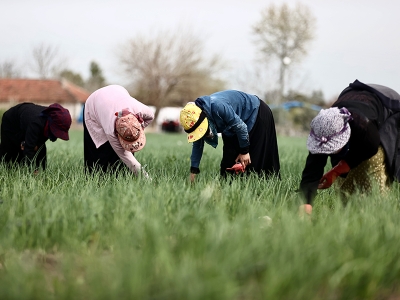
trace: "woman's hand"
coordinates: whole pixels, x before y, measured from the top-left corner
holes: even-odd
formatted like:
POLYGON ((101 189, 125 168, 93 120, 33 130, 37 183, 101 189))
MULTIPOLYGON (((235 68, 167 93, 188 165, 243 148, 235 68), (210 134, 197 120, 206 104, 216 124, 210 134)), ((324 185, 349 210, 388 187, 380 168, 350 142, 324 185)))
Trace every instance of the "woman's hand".
MULTIPOLYGON (((21 142, 20 149, 21 147, 21 151, 24 151, 25 147, 25 141, 21 142)), ((38 146, 35 146, 34 149, 35 152, 37 152, 38 148, 38 146)))
POLYGON ((239 154, 236 159, 235 161, 236 163, 239 162, 242 164, 243 168, 246 168, 250 163, 251 165, 251 161, 249 153, 245 154, 239 154))
POLYGON ((197 174, 191 173, 190 174, 190 175, 189 179, 191 183, 194 183, 196 175, 197 174))
POLYGON ((304 204, 299 207, 299 215, 305 215, 303 214, 310 215, 312 214, 312 206, 309 204, 304 204))
POLYGON ((313 209, 311 205, 309 204, 303 204, 305 205, 300 205, 299 209, 298 214, 300 218, 300 219, 305 220, 311 220, 312 212, 313 209))

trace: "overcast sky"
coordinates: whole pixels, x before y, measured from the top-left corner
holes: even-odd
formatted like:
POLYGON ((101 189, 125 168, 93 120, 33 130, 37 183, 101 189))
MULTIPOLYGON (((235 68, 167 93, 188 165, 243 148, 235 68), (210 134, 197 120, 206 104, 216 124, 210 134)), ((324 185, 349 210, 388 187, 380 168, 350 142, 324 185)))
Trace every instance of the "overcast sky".
MULTIPOLYGON (((0 9, 0 63, 6 60, 12 60, 23 68, 30 59, 33 48, 41 43, 58 47, 60 56, 65 58, 68 68, 87 77, 89 73, 89 64, 93 60, 99 64, 108 82, 114 84, 126 84, 118 68, 117 49, 138 34, 145 34, 162 29, 173 30, 178 26, 188 26, 205 38, 206 48, 211 54, 219 53, 228 61, 232 68, 239 70, 251 65, 255 58, 256 48, 252 41, 251 27, 259 20, 261 10, 273 3, 277 4, 288 3, 292 8, 298 2, 307 5, 316 18, 316 37, 310 47, 309 55, 303 62, 289 85, 307 92, 314 90, 323 90, 326 99, 334 97, 351 82, 357 79, 366 83, 374 83, 386 85, 400 92, 400 17, 400 0, 371 1, 367 0, 304 0, 300 1, 238 0, 122 0, 70 0, 66 1, 50 0, 1 0, 0 9)), ((235 82, 231 82, 227 88, 241 89, 235 82)))

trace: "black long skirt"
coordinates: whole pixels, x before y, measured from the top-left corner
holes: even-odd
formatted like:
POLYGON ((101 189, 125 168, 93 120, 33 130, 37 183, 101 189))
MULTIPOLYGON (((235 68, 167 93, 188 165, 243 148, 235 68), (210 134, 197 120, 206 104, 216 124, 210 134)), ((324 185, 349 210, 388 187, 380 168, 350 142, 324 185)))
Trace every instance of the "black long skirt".
POLYGON ((122 170, 129 171, 129 170, 116 153, 108 141, 102 145, 97 149, 88 131, 84 120, 83 119, 84 135, 84 158, 85 170, 89 173, 100 171, 107 172, 111 172, 116 174, 122 170))
MULTIPOLYGON (((276 176, 280 179, 280 166, 276 132, 274 120, 272 112, 266 103, 260 100, 260 105, 256 121, 253 128, 249 133, 250 144, 249 151, 251 162, 251 164, 247 166, 245 174, 249 174, 253 172, 265 177, 276 176)), ((239 141, 236 135, 229 137, 222 135, 223 143, 223 154, 220 171, 221 175, 225 177, 227 173, 232 173, 229 171, 225 169, 231 167, 235 164, 235 160, 240 153, 239 141)))

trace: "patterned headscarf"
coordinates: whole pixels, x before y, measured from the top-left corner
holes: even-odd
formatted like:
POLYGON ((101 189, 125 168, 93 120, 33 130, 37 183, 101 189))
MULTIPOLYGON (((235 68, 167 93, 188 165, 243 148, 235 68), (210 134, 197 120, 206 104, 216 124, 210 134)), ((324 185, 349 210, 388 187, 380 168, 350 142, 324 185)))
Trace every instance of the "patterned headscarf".
POLYGON ((351 129, 348 123, 352 119, 351 114, 346 108, 340 108, 335 107, 327 109, 322 109, 316 117, 311 121, 311 130, 307 142, 307 149, 313 154, 331 154, 337 151, 347 144, 351 134, 351 129))
POLYGON ((142 126, 143 120, 139 115, 135 115, 131 113, 128 109, 122 109, 124 110, 115 113, 116 117, 115 126, 116 133, 118 137, 119 141, 124 149, 133 153, 139 151, 144 147, 146 143, 146 139, 144 131, 142 126))

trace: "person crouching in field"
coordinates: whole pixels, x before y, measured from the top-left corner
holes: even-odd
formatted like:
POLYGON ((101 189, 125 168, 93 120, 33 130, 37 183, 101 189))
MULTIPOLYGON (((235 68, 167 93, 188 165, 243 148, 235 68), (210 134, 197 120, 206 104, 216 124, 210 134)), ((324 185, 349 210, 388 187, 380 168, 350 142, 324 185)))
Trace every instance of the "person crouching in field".
POLYGON ((90 173, 97 170, 116 172, 126 167, 136 175, 143 174, 146 178, 148 175, 134 156, 134 153, 141 150, 145 146, 146 140, 144 129, 153 121, 154 117, 153 110, 129 95, 128 91, 124 87, 117 85, 110 85, 97 90, 90 95, 85 104, 84 111, 84 161, 86 170, 90 173))
POLYGON ((266 103, 260 100, 257 96, 234 90, 227 90, 198 98, 193 102, 189 102, 180 112, 180 122, 187 135, 188 142, 193 144, 191 157, 190 180, 194 182, 196 174, 200 173, 199 167, 203 151, 204 141, 216 149, 218 142, 218 133, 222 133, 223 147, 223 155, 220 166, 220 173, 224 178, 230 168, 238 162, 247 173, 255 172, 262 176, 276 175, 280 178, 280 165, 274 119, 270 109, 266 103))
MULTIPOLYGON (((338 177, 337 185, 343 196, 350 195, 357 191, 362 192, 367 192, 371 190, 373 183, 377 184, 381 191, 385 191, 394 179, 400 180, 400 158, 397 153, 399 136, 400 106, 400 94, 385 86, 374 84, 365 84, 357 80, 343 90, 334 104, 328 109, 321 110, 311 123, 311 129, 307 142, 309 153, 302 174, 300 185, 300 190, 304 196, 307 204, 300 207, 300 211, 311 213, 312 207, 312 201, 316 194, 317 189, 325 189, 330 187, 338 177), (329 156, 333 168, 325 174, 323 173, 329 156)), ((349 197, 342 197, 345 203, 349 197)))
POLYGON ((12 107, 3 114, 1 125, 1 137, 0 156, 3 161, 8 164, 16 163, 21 164, 33 164, 35 167, 35 173, 37 173, 40 167, 45 170, 47 162, 47 154, 45 142, 49 139, 54 142, 59 138, 66 141, 69 140, 68 131, 72 122, 71 116, 68 110, 56 103, 47 107, 26 102, 28 103, 22 103, 12 107))

